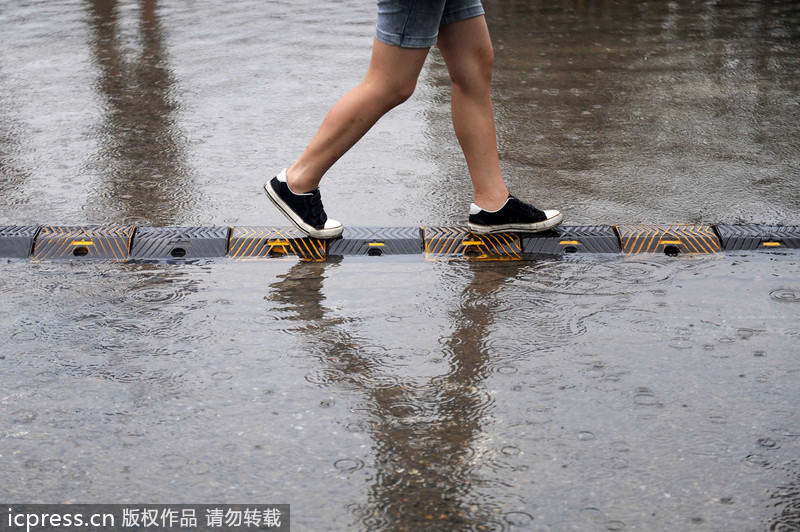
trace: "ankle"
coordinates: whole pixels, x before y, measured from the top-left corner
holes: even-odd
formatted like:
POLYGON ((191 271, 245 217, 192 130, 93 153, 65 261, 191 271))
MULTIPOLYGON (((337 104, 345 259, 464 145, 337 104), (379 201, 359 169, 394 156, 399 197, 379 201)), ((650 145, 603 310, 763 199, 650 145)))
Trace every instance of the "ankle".
POLYGON ((286 176, 287 184, 291 192, 297 195, 305 194, 313 191, 318 188, 318 183, 311 183, 306 179, 305 179, 302 171, 296 170, 294 166, 293 166, 286 170, 286 176))
POLYGON ((504 195, 488 195, 476 196, 474 201, 475 205, 488 212, 493 212, 503 208, 510 195, 507 191, 504 195))

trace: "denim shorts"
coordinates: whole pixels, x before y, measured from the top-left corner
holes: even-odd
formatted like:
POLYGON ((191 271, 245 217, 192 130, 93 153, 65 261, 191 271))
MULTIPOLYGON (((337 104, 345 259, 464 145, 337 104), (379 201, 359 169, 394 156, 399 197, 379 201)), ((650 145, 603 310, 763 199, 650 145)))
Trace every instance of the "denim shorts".
POLYGON ((439 30, 441 26, 479 16, 484 14, 484 10, 480 0, 377 0, 378 16, 376 31, 376 38, 386 44, 408 48, 427 48, 436 44, 439 30))

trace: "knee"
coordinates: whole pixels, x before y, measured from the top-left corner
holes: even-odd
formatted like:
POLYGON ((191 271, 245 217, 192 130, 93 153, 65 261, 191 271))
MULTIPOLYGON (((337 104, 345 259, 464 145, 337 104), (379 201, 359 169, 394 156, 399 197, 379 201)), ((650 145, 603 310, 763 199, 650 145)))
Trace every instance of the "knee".
POLYGON ((454 87, 468 92, 489 90, 492 80, 494 64, 494 54, 492 46, 488 45, 469 52, 467 56, 462 59, 455 68, 450 68, 450 75, 451 81, 454 87))
POLYGON ((368 76, 362 81, 362 85, 366 91, 370 94, 370 99, 387 111, 407 101, 414 93, 416 86, 416 79, 410 80, 396 79, 386 76, 368 76))
POLYGON ((383 92, 387 106, 391 108, 398 106, 408 100, 413 94, 416 88, 416 79, 412 80, 393 80, 386 82, 384 87, 383 92))

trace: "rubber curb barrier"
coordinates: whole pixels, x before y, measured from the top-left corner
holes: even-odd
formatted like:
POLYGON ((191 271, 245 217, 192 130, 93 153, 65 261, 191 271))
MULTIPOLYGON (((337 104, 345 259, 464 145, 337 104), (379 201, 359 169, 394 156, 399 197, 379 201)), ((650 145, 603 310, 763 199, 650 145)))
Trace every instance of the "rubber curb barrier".
POLYGON ((281 259, 323 261, 330 257, 398 255, 423 255, 430 260, 517 260, 577 253, 635 255, 642 254, 705 255, 739 251, 771 251, 800 248, 800 226, 674 224, 665 225, 563 226, 543 233, 529 234, 520 233, 474 234, 465 227, 348 227, 340 238, 329 240, 308 238, 295 228, 250 226, 222 227, 150 227, 120 226, 0 226, 0 258, 39 261, 56 260, 149 261, 186 261, 225 258, 236 260, 281 259))
POLYGON ((542 255, 556 255, 576 253, 621 253, 621 247, 618 235, 614 228, 610 226, 560 226, 546 233, 522 235, 522 255, 527 258, 542 255))
POLYGON ((800 227, 787 227, 760 225, 717 225, 716 230, 719 235, 723 249, 727 251, 770 249, 788 248, 793 249, 800 249, 800 227))
POLYGON ((227 227, 137 227, 134 235, 130 258, 134 260, 139 259, 143 260, 182 259, 189 260, 207 258, 221 258, 227 255, 231 229, 227 227))
POLYGON ((387 228, 375 227, 345 227, 342 237, 328 241, 327 256, 354 256, 410 255, 423 253, 424 249, 423 229, 418 227, 391 227, 387 228))
POLYGON ((38 226, 0 226, 0 257, 7 258, 28 258, 32 255, 35 238, 40 229, 38 226))

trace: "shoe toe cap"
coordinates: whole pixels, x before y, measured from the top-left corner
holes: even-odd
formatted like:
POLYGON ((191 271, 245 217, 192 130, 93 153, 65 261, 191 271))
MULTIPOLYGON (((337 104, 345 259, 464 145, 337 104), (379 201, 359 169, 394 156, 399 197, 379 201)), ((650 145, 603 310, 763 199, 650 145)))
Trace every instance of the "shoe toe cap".
POLYGON ((342 227, 342 223, 336 220, 329 219, 325 221, 324 228, 325 229, 336 229, 342 227))
POLYGON ((556 210, 545 210, 543 211, 547 219, 551 219, 560 217, 561 215, 560 211, 556 210))

